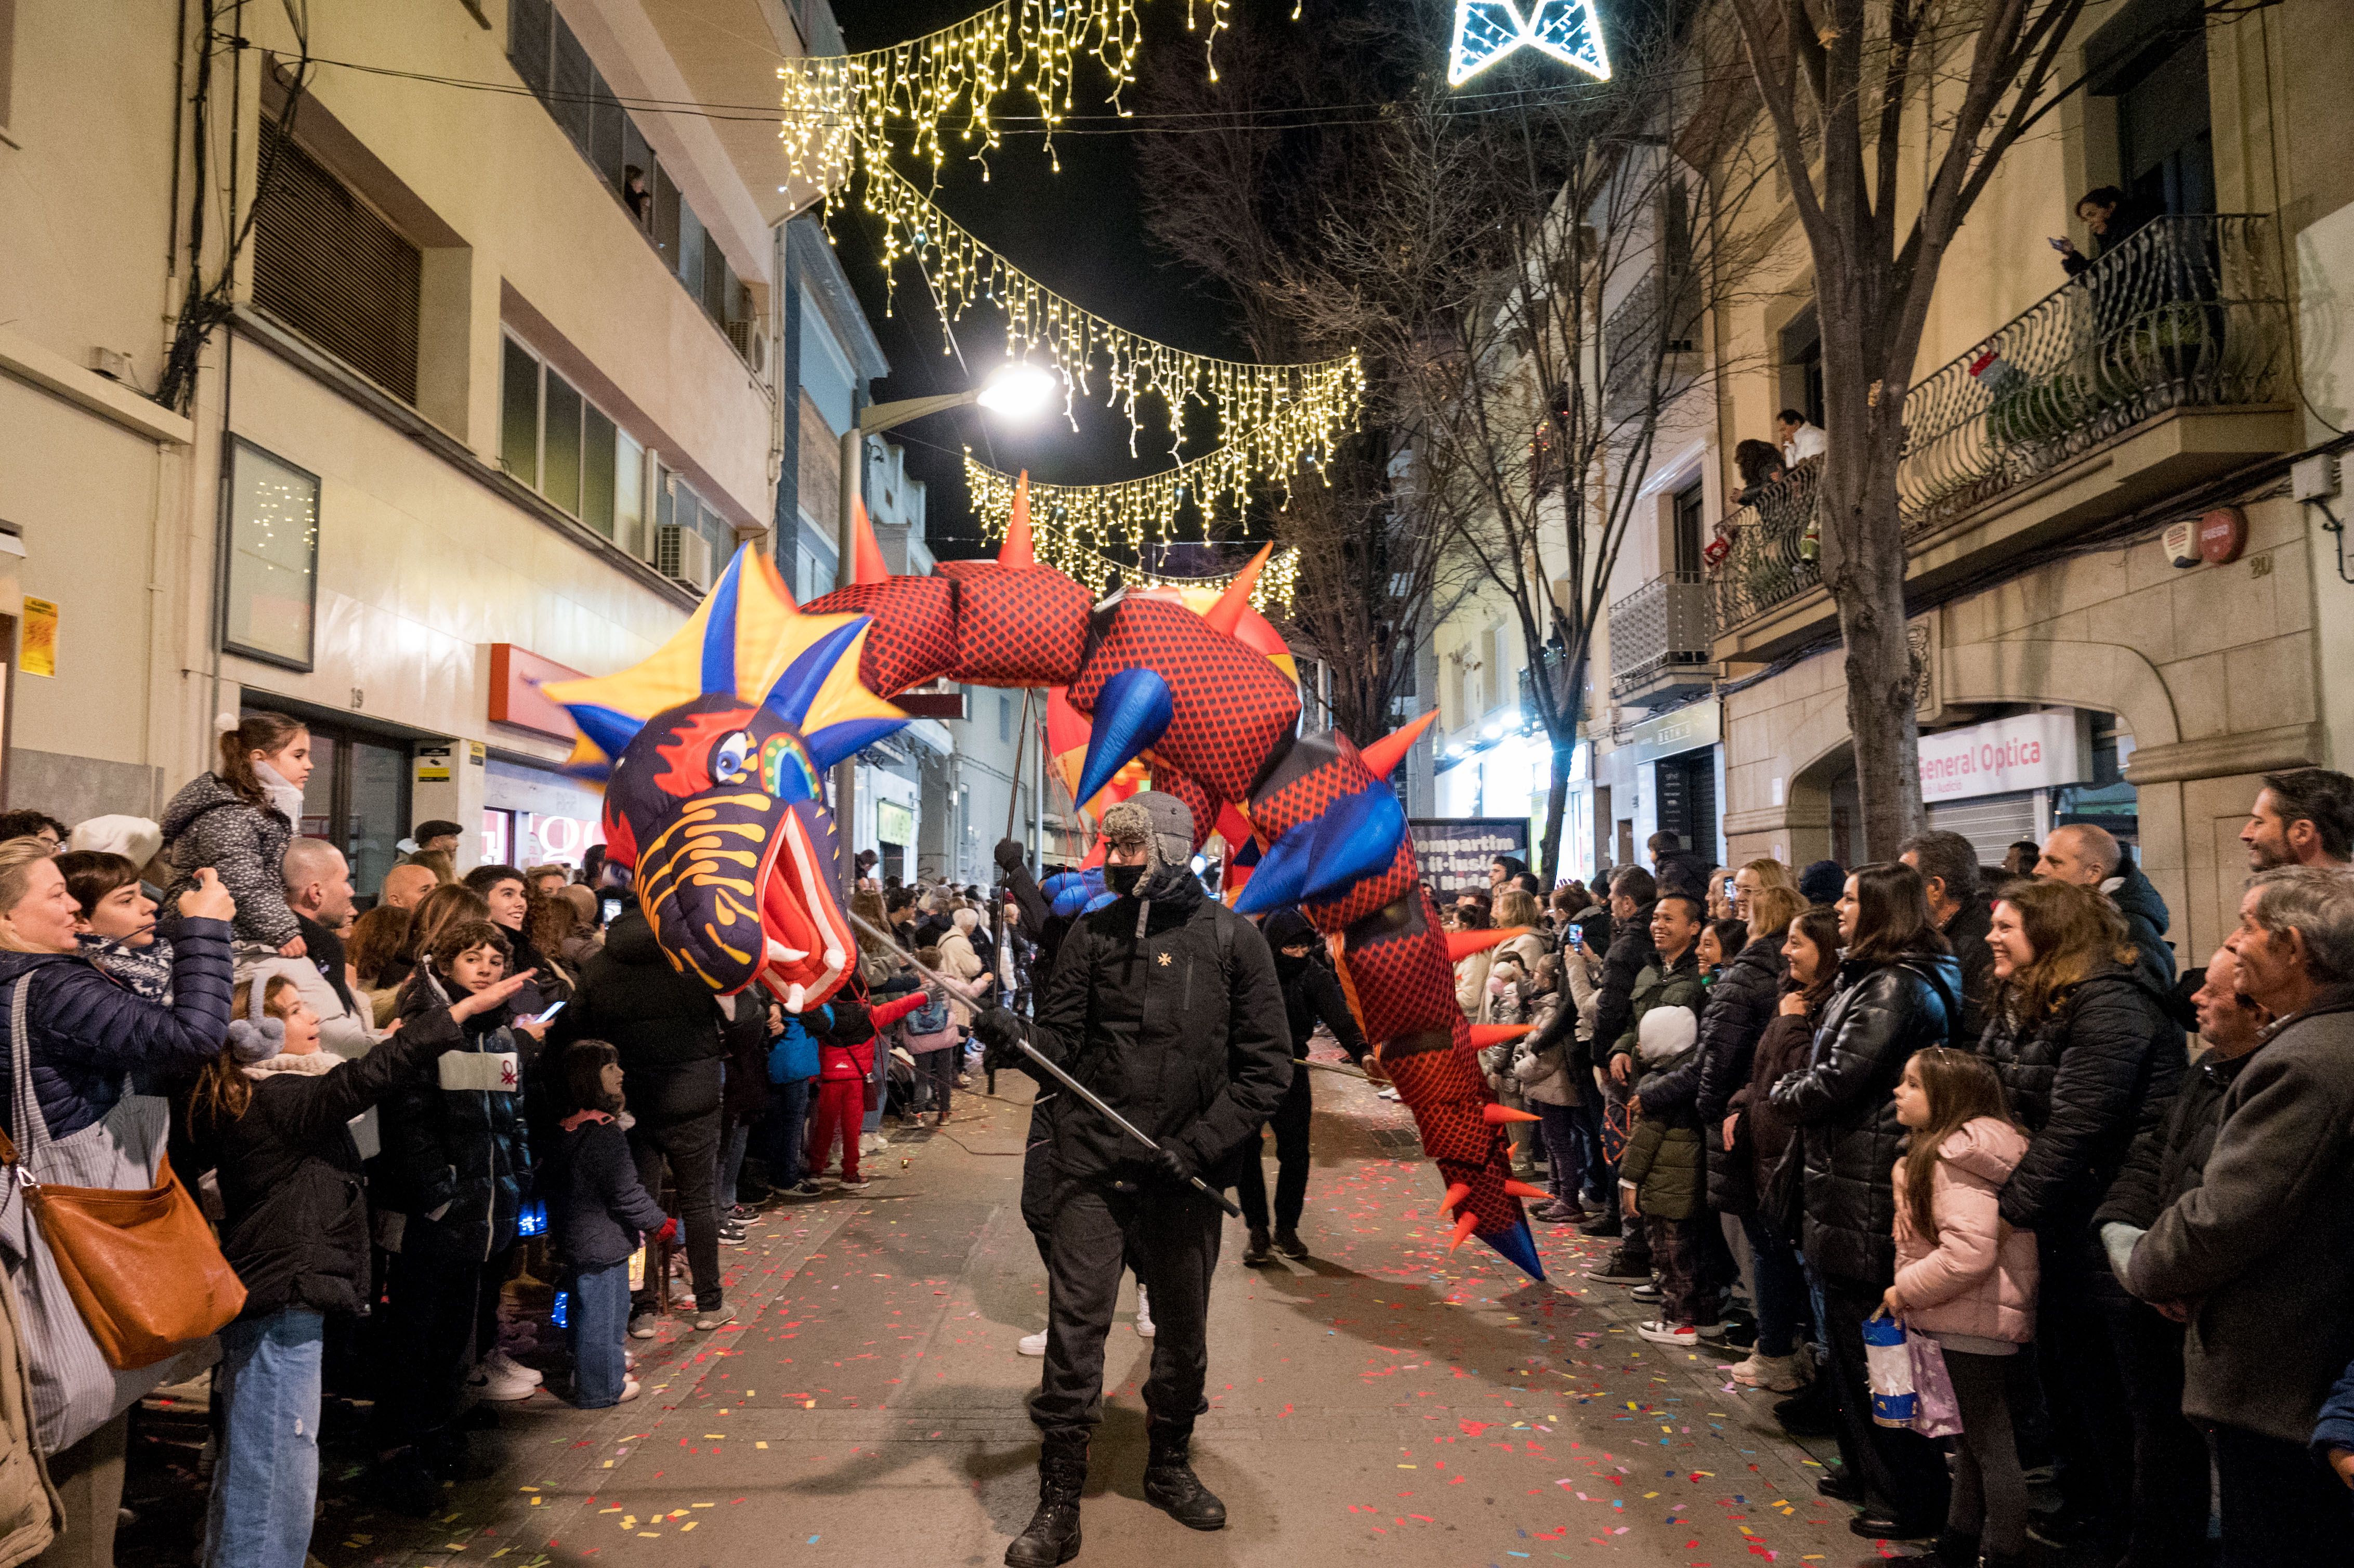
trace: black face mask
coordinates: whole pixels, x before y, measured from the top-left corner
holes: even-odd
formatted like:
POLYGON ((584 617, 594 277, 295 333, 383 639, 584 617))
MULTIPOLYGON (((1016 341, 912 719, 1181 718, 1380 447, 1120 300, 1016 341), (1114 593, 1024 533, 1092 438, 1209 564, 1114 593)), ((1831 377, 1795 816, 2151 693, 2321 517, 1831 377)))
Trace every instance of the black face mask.
POLYGON ((1107 886, 1115 894, 1124 896, 1133 894, 1143 877, 1146 868, 1141 864, 1116 865, 1107 863, 1104 874, 1107 886))

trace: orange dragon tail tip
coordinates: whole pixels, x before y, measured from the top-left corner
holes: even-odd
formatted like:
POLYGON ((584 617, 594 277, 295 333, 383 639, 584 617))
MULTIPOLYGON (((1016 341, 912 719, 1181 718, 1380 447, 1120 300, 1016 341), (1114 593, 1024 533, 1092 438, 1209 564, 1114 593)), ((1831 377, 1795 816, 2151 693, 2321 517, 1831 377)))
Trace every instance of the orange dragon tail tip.
POLYGON ((1471 1236, 1478 1223, 1478 1215, 1467 1212, 1458 1219, 1453 1228, 1448 1244, 1448 1249, 1451 1254, 1471 1236))
POLYGON ((1470 1190, 1468 1184, 1460 1182, 1450 1183, 1447 1189, 1439 1207, 1442 1213, 1457 1209, 1469 1195, 1470 1190))
POLYGON ((1469 1026, 1469 1042, 1476 1050, 1519 1038, 1534 1031, 1535 1024, 1473 1024, 1469 1026))
POLYGON ((1540 1119, 1536 1115, 1493 1103, 1483 1106, 1482 1118, 1490 1126, 1500 1126, 1521 1122, 1534 1122, 1540 1119))
POLYGON ((1457 930, 1445 933, 1449 964, 1459 962, 1466 957, 1490 948, 1521 934, 1525 928, 1492 928, 1457 930))
POLYGON ((1549 1201, 1553 1195, 1545 1190, 1519 1181, 1507 1179, 1504 1183, 1505 1191, 1511 1196, 1525 1199, 1549 1201))

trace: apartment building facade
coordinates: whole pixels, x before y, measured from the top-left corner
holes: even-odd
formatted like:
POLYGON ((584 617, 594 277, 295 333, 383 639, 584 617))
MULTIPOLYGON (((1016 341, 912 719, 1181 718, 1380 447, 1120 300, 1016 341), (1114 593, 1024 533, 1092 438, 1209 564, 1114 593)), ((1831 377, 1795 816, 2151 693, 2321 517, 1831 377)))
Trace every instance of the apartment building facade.
MULTIPOLYGON (((2354 153, 2328 92, 2354 58, 2339 8, 2311 0, 2211 16, 2179 0, 2114 0, 2088 8, 2062 79, 2084 78, 2043 133, 2013 148, 1949 251, 1907 408, 1911 430, 1902 479, 1928 823, 1966 832, 1991 865, 2008 843, 2073 821, 2104 825, 2127 842, 2174 910, 2177 953, 2197 963, 2230 928, 2246 860, 2236 836, 2264 771, 2308 764, 2354 768, 2354 577, 2335 527, 2341 438, 2354 397, 2354 153), (2105 185, 2123 188, 2142 223, 2104 248, 2076 215, 2077 197, 2105 185), (2097 261, 2072 278, 2045 239, 2061 236, 2097 261)), ((1619 556, 1593 664, 1563 874, 1646 859, 1645 841, 1664 827, 1723 862, 1862 858, 1836 617, 1819 583, 1811 463, 1743 506, 1733 450, 1744 438, 1775 441, 1780 409, 1821 417, 1820 347, 1808 254, 1782 185, 1741 213, 1742 287, 1710 296, 1700 350, 1710 371, 1662 426, 1619 556)), ((1458 680, 1467 696, 1447 731, 1468 743, 1524 724, 1500 682, 1525 653, 1469 604, 1437 629, 1442 710, 1458 680)))
MULTIPOLYGON (((233 38, 195 4, 177 31, 173 8, 12 7, 0 155, 40 218, 0 232, 0 424, 16 435, 0 471, 0 520, 13 529, 16 586, 47 657, 11 659, 5 799, 72 819, 111 810, 148 816, 212 758, 215 715, 269 706, 309 720, 317 758, 302 828, 344 844, 368 892, 414 821, 444 816, 472 827, 462 859, 574 862, 597 837, 598 796, 557 770, 573 732, 533 683, 626 667, 662 643, 740 542, 801 567, 801 526, 778 526, 787 414, 804 403, 781 354, 787 222, 815 193, 789 185, 771 126, 677 111, 679 104, 772 100, 778 59, 840 45, 822 0, 737 0, 687 7, 652 0, 456 0, 395 8, 336 0, 309 6, 306 40, 276 7, 247 7, 233 38), (220 282, 221 323, 202 347, 186 414, 154 402, 193 271, 220 282)), ((855 386, 823 391, 845 408, 881 366, 868 333, 847 357, 855 386)), ((865 323, 831 319, 825 339, 857 338, 865 323)))

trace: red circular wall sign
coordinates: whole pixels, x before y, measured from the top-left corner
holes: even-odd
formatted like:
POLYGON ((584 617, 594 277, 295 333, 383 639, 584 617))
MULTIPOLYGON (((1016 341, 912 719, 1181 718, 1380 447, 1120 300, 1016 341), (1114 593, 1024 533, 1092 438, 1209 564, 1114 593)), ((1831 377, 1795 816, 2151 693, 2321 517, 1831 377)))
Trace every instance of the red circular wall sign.
POLYGON ((2238 507, 2223 507, 2206 513, 2199 521, 2197 536, 2200 556, 2210 564, 2228 564, 2240 558, 2247 541, 2247 523, 2243 513, 2238 507))

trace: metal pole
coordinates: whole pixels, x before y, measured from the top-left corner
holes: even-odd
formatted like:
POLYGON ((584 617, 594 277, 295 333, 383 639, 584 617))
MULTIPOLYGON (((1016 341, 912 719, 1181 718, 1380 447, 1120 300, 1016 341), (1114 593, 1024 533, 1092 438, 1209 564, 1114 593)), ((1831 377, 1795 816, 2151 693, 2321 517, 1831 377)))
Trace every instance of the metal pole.
MULTIPOLYGON (((1161 1146, 1066 1072, 1030 1044, 1025 1038, 1015 1040, 1022 1052, 1032 1061, 1143 1147, 1158 1154, 1161 1146)), ((1210 1198, 1232 1217, 1243 1218, 1240 1207, 1197 1176, 1187 1178, 1191 1185, 1210 1198)), ((952 994, 960 994, 960 988, 938 972, 902 953, 902 959, 921 977, 938 982, 952 994)), ((889 938, 854 912, 847 916, 853 924, 883 940, 889 938)))
MULTIPOLYGON (((856 543, 855 518, 862 496, 865 437, 856 418, 841 438, 837 535, 838 556, 835 588, 848 586, 854 579, 856 543)), ((841 895, 845 908, 855 884, 856 775, 854 756, 840 760, 832 770, 832 812, 837 831, 837 874, 841 895)))

